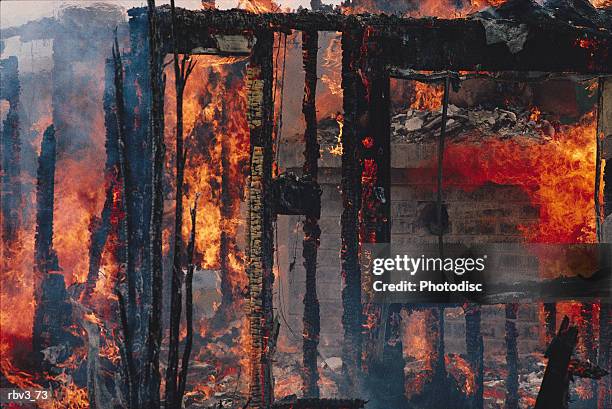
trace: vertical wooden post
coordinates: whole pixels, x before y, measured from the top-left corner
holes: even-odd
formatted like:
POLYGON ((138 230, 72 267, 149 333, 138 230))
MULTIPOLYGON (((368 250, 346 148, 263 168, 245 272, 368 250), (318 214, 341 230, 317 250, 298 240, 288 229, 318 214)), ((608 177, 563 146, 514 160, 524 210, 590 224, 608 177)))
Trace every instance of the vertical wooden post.
MULTIPOLYGON (((612 78, 602 78, 599 83, 598 126, 597 133, 603 147, 602 158, 606 161, 603 173, 604 190, 603 199, 603 228, 602 241, 606 243, 612 243, 612 78)), ((599 338, 599 348, 598 365, 612 374, 612 361, 610 357, 610 346, 612 342, 612 304, 608 302, 602 302, 600 307, 599 338)), ((611 376, 606 376, 599 381, 598 390, 598 408, 612 407, 612 394, 610 390, 612 386, 611 376)))
POLYGON ((54 203, 55 182, 54 181, 56 169, 56 145, 57 145, 54 125, 51 125, 45 130, 41 144, 41 151, 38 159, 37 182, 37 202, 35 248, 35 277, 36 281, 35 290, 35 295, 38 299, 41 295, 39 291, 41 283, 49 272, 55 270, 59 270, 58 260, 57 255, 53 247, 54 203))
POLYGON ((364 101, 365 91, 358 71, 363 33, 356 21, 349 20, 342 34, 342 76, 344 123, 341 143, 342 143, 341 185, 343 201, 343 212, 341 216, 341 261, 344 286, 342 291, 344 340, 342 350, 342 366, 343 380, 340 393, 345 396, 353 396, 360 391, 362 340, 361 336, 363 320, 363 314, 361 300, 361 274, 359 262, 359 213, 361 201, 361 172, 360 141, 363 133, 360 124, 365 113, 364 101))
POLYGON ((570 360, 577 342, 578 332, 577 328, 569 325, 569 320, 566 315, 561 323, 556 337, 553 338, 545 354, 548 362, 536 401, 534 409, 542 409, 555 408, 564 409, 568 408, 569 394, 569 384, 571 376, 568 370, 570 360))
POLYGON ((6 59, 0 60, 0 73, 3 85, 0 91, 0 99, 8 100, 9 106, 6 118, 3 123, 3 128, 0 145, 0 163, 3 170, 0 182, 2 194, 0 198, 1 230, 1 238, 3 245, 3 252, 7 250, 6 259, 12 257, 8 254, 12 249, 12 245, 16 240, 20 225, 22 204, 20 173, 20 157, 21 147, 19 114, 20 106, 20 84, 17 57, 12 56, 6 59))
POLYGON ((545 320, 546 332, 546 341, 549 342, 556 334, 556 311, 557 311, 555 302, 551 302, 549 303, 545 303, 543 304, 545 320))
MULTIPOLYGON (((361 218, 361 241, 365 243, 391 243, 391 181, 390 78, 383 65, 383 57, 372 27, 366 29, 364 37, 364 47, 366 56, 363 66, 366 75, 368 107, 367 136, 360 141, 363 155, 361 218)), ((368 339, 363 342, 367 345, 365 366, 368 376, 368 391, 372 400, 385 407, 402 407, 406 406, 405 395, 403 345, 400 339, 402 304, 375 304, 371 302, 372 294, 367 294, 364 309, 368 324, 368 339)), ((370 276, 363 279, 368 281, 370 276)), ((363 288, 370 288, 369 284, 363 288)))
MULTIPOLYGON (((316 216, 306 216, 303 226, 304 235, 303 244, 303 255, 306 274, 306 289, 304 297, 303 335, 303 369, 302 376, 303 384, 302 389, 304 397, 319 398, 319 391, 318 382, 319 378, 317 360, 320 329, 320 312, 317 294, 317 253, 321 231, 316 216)), ((316 182, 318 178, 318 160, 320 156, 317 132, 316 98, 318 35, 318 31, 304 31, 302 35, 303 65, 305 73, 304 95, 302 109, 306 126, 304 137, 305 148, 304 155, 303 176, 316 182)))
POLYGON ((249 294, 248 313, 250 337, 250 376, 249 391, 250 407, 256 409, 269 408, 273 400, 272 373, 270 351, 273 322, 272 312, 273 258, 273 218, 271 190, 273 153, 273 115, 272 90, 273 76, 272 61, 274 36, 272 32, 263 31, 256 33, 257 41, 251 53, 250 60, 247 70, 247 117, 250 133, 251 151, 248 200, 247 243, 247 273, 249 280, 249 294))
POLYGON ((484 349, 483 338, 481 334, 481 320, 482 312, 480 304, 466 303, 464 306, 464 311, 466 327, 466 344, 467 356, 470 364, 475 375, 475 388, 473 400, 473 407, 476 409, 482 409, 484 404, 483 396, 484 388, 483 382, 484 380, 484 366, 483 357, 484 349))
POLYGON ((59 322, 51 318, 51 313, 62 297, 56 298, 57 294, 48 293, 48 289, 64 287, 63 276, 50 277, 50 271, 59 270, 57 255, 53 247, 54 194, 55 190, 54 180, 56 167, 56 139, 54 126, 52 124, 45 130, 41 144, 41 151, 38 159, 37 182, 37 200, 36 229, 34 255, 34 275, 35 279, 34 288, 36 303, 33 331, 33 350, 38 360, 42 358, 39 354, 43 349, 52 345, 57 341, 58 328, 53 324, 59 322), (49 301, 59 301, 54 303, 49 301))
POLYGON ((506 389, 506 408, 511 409, 517 409, 519 400, 518 391, 519 384, 518 379, 518 356, 517 341, 518 333, 516 325, 518 306, 518 304, 506 304, 505 308, 506 324, 505 322, 506 359, 507 368, 506 389))

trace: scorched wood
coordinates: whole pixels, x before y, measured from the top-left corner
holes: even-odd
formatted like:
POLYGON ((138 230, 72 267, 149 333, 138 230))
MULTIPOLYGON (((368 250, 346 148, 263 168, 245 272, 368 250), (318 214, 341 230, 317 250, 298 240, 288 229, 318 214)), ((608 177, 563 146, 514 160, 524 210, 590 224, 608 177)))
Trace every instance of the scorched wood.
POLYGON ((159 358, 162 339, 162 303, 163 281, 162 227, 163 219, 163 172, 165 155, 163 111, 164 86, 162 74, 162 64, 164 55, 161 51, 155 0, 148 0, 149 80, 149 86, 151 98, 149 121, 149 137, 151 149, 151 161, 152 165, 151 178, 152 201, 151 206, 149 253, 151 270, 144 270, 142 313, 148 322, 148 334, 146 340, 146 359, 143 363, 144 382, 142 386, 140 400, 143 407, 154 409, 160 407, 160 377, 159 358))
POLYGON ((518 308, 518 304, 512 303, 514 304, 506 304, 505 309, 506 320, 505 325, 506 359, 507 370, 506 385, 506 408, 511 409, 518 409, 519 398, 518 391, 519 387, 518 372, 518 351, 517 344, 518 332, 516 323, 518 308))
MULTIPOLYGON (((603 173, 604 190, 602 207, 604 224, 603 231, 603 243, 612 243, 612 78, 601 78, 599 82, 598 127, 598 136, 603 138, 603 150, 602 155, 605 162, 603 173)), ((600 344, 598 362, 600 366, 609 372, 612 372, 612 359, 610 359, 610 347, 612 343, 612 304, 608 298, 601 301, 600 306, 599 338, 600 344)), ((599 391, 598 401, 601 407, 612 407, 612 381, 610 375, 599 382, 599 391)))
POLYGON ((548 362, 536 402, 535 409, 543 409, 556 408, 563 409, 568 407, 569 389, 569 383, 570 379, 569 368, 570 359, 572 355, 577 342, 577 337, 578 331, 576 327, 569 325, 569 317, 565 316, 562 322, 556 337, 551 342, 544 356, 548 358, 548 362))
MULTIPOLYGON (((55 184, 54 180, 56 167, 56 146, 55 129, 52 124, 45 130, 41 145, 41 152, 38 159, 37 186, 37 201, 35 248, 35 268, 38 285, 48 271, 59 270, 57 255, 53 247, 53 234, 54 200, 55 184)), ((35 294, 40 295, 37 291, 35 294)))
POLYGON ((0 145, 0 162, 2 170, 0 203, 2 219, 1 226, 1 238, 7 252, 11 250, 11 243, 16 240, 20 225, 22 204, 20 174, 20 158, 21 148, 19 115, 20 105, 20 86, 17 57, 12 56, 6 59, 0 60, 0 78, 2 78, 2 87, 0 87, 0 99, 5 99, 9 104, 8 112, 3 123, 0 145))
MULTIPOLYGON (((358 71, 363 33, 360 29, 344 30, 342 37, 342 78, 344 121, 342 138, 341 183, 343 210, 341 217, 341 263, 344 286, 342 292, 344 341, 342 348, 342 365, 343 381, 341 385, 341 394, 348 397, 360 392, 362 372, 361 368, 362 340, 361 335, 363 320, 361 298, 361 274, 359 262, 359 213, 361 201, 361 175, 362 171, 360 145, 360 141, 364 135, 360 122, 366 110, 364 86, 358 71)), ((350 26, 357 27, 356 18, 350 26)))
MULTIPOLYGON (((370 41, 373 28, 366 28, 364 35, 364 47, 368 50, 362 61, 362 70, 365 74, 366 79, 368 103, 367 110, 367 135, 360 141, 363 161, 361 197, 361 241, 367 243, 390 243, 391 233, 391 187, 390 183, 391 163, 390 94, 390 79, 381 61, 380 47, 370 41)), ((403 345, 400 334, 402 304, 382 305, 371 302, 372 294, 365 294, 368 301, 364 307, 364 315, 368 317, 367 336, 364 340, 365 350, 365 369, 368 375, 368 384, 369 393, 373 400, 384 407, 406 407, 405 395, 403 345)), ((370 284, 366 284, 364 288, 370 288, 370 284)))
MULTIPOLYGON (((427 18, 417 19, 374 14, 348 15, 331 12, 314 12, 305 10, 295 13, 267 13, 255 14, 242 10, 208 10, 192 11, 177 9, 178 22, 176 35, 182 40, 180 53, 189 53, 199 49, 214 48, 218 46, 215 35, 222 34, 246 34, 261 30, 288 32, 292 30, 342 31, 351 26, 355 29, 364 29, 369 26, 379 29, 375 41, 383 46, 383 63, 400 67, 424 70, 439 70, 538 71, 592 73, 609 73, 612 66, 612 37, 609 26, 595 27, 577 26, 554 15, 554 9, 543 9, 538 6, 527 15, 515 16, 513 20, 494 19, 484 16, 452 20, 427 18), (503 35, 507 32, 525 36, 525 41, 518 49, 498 40, 497 30, 503 35)), ((170 26, 170 11, 168 7, 159 7, 158 11, 163 39, 168 39, 170 26)), ((132 9, 129 13, 132 18, 143 18, 145 9, 132 9)))
MULTIPOLYGON (((320 213, 320 190, 319 188, 318 206, 319 213, 307 215, 303 224, 304 237, 303 242, 303 250, 304 266, 306 273, 306 288, 303 301, 304 305, 303 326, 303 357, 302 390, 305 397, 314 398, 319 398, 319 389, 318 384, 319 376, 317 363, 320 328, 320 312, 317 294, 317 253, 320 242, 321 229, 318 224, 320 213)), ((318 35, 318 31, 303 31, 302 36, 302 43, 303 65, 305 73, 304 94, 302 108, 306 126, 304 134, 304 141, 305 145, 304 156, 303 175, 316 184, 318 177, 318 160, 320 156, 320 148, 317 137, 316 98, 318 35)))
MULTIPOLYGON (((117 111, 116 102, 115 65, 119 56, 115 54, 115 58, 107 60, 105 66, 105 84, 103 104, 106 135, 106 160, 104 172, 105 176, 105 201, 100 217, 93 218, 90 227, 89 268, 83 301, 88 302, 95 288, 98 277, 102 254, 112 227, 111 218, 114 202, 114 192, 119 182, 119 148, 117 111)), ((116 52, 115 47, 112 52, 116 52)))
POLYGON ((272 59, 274 35, 268 31, 257 32, 257 41, 252 51, 247 69, 247 118, 250 134, 251 149, 250 170, 248 185, 247 256, 248 292, 249 296, 248 311, 250 342, 249 360, 250 366, 249 391, 249 407, 256 409, 269 408, 273 400, 271 359, 273 319, 272 313, 273 255, 273 211, 271 190, 273 154, 273 141, 272 137, 273 119, 272 87, 273 79, 272 59))
POLYGON ((182 258, 183 197, 184 170, 187 152, 184 147, 183 132, 183 97, 187 81, 194 67, 194 63, 187 54, 180 59, 174 30, 176 18, 174 0, 171 0, 172 18, 173 61, 176 98, 176 155, 175 159, 176 175, 174 243, 171 282, 170 317, 170 329, 168 359, 165 382, 165 409, 180 409, 182 400, 178 390, 180 329, 182 302, 183 269, 182 258))
POLYGON ((474 374, 475 382, 475 388, 472 406, 476 409, 482 409, 484 404, 483 396, 484 388, 484 345, 481 330, 481 325, 482 313, 480 304, 470 303, 466 303, 463 307, 465 316, 466 336, 466 347, 468 360, 474 374))

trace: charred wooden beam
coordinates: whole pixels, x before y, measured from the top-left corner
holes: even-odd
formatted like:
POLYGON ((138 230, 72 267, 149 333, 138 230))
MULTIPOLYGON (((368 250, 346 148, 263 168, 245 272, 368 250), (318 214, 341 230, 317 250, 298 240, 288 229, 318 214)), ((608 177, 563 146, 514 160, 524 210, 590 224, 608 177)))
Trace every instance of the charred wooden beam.
MULTIPOLYGON (((304 237, 302 254, 306 273, 306 288, 304 297, 303 334, 303 359, 302 386, 303 396, 309 398, 319 398, 318 382, 319 378, 318 367, 318 349, 320 329, 320 312, 317 294, 317 253, 320 242, 321 230, 317 222, 320 216, 320 189, 318 189, 318 212, 307 215, 303 224, 304 237)), ((304 134, 304 140, 305 146, 304 155, 303 176, 316 184, 318 179, 318 160, 320 156, 317 132, 316 97, 317 71, 318 31, 303 31, 302 38, 303 66, 305 71, 304 94, 302 108, 306 126, 304 134)))
MULTIPOLYGON (((612 373, 612 361, 610 355, 610 346, 612 343, 612 304, 608 302, 600 304, 599 331, 599 347, 598 366, 610 373, 612 373)), ((598 401, 598 407, 612 407, 612 393, 610 392, 611 380, 610 381, 611 375, 603 378, 599 381, 597 401, 598 401)))
MULTIPOLYGON (((367 28, 364 37, 364 47, 367 51, 367 57, 363 60, 362 69, 365 75, 367 88, 367 134, 361 141, 363 166, 361 178, 362 184, 361 197, 361 241, 367 243, 391 243, 391 184, 390 180, 391 168, 390 93, 390 79, 386 69, 380 62, 382 57, 380 47, 371 41, 372 28, 367 28)), ((365 366, 368 376, 368 388, 371 399, 384 407, 406 407, 405 395, 403 345, 400 334, 402 304, 381 305, 368 301, 363 308, 368 323, 366 333, 365 366)), ((367 294, 367 299, 371 299, 371 294, 367 294)), ((365 281, 371 277, 364 277, 365 281)))
POLYGON ((70 306, 66 303, 67 298, 64 279, 61 274, 50 272, 59 270, 57 254, 53 248, 53 230, 54 181, 56 165, 56 142, 54 125, 51 125, 45 130, 41 144, 41 152, 38 159, 37 186, 37 201, 35 251, 35 291, 36 307, 35 307, 32 342, 35 359, 41 363, 43 359, 42 351, 49 346, 57 345, 66 340, 63 328, 69 325, 70 315, 70 306))
MULTIPOLYGON (((610 73, 612 65, 612 38, 609 27, 580 27, 562 19, 551 17, 551 13, 535 11, 524 16, 515 16, 514 20, 477 18, 449 20, 441 19, 416 19, 374 14, 360 15, 345 15, 336 13, 302 10, 296 13, 271 13, 253 14, 243 10, 209 10, 191 11, 178 9, 177 37, 181 39, 181 52, 191 53, 195 51, 218 48, 216 36, 220 34, 243 34, 261 30, 288 32, 292 30, 342 31, 349 27, 353 29, 364 29, 370 26, 378 29, 377 40, 384 48, 384 64, 423 70, 526 71, 572 72, 583 73, 610 73), (495 37, 495 29, 502 33, 514 32, 524 36, 524 44, 519 48, 507 44, 495 37)), ((170 12, 169 7, 159 7, 158 11, 163 38, 169 38, 170 12)), ((144 9, 133 9, 128 13, 134 18, 142 18, 146 14, 144 9)))
MULTIPOLYGON (((601 207, 603 214, 603 224, 602 241, 606 243, 612 243, 612 78, 602 78, 599 82, 598 124, 597 135, 601 142, 602 148, 602 157, 606 160, 602 178, 604 183, 601 207)), ((612 343, 612 304, 608 298, 600 301, 599 344, 598 365, 612 374, 612 360, 610 354, 610 347, 612 343)), ((612 377, 608 376, 599 381, 598 390, 598 403, 600 407, 612 407, 612 377)))
POLYGON ((72 323, 72 308, 69 302, 63 274, 55 272, 48 272, 44 277, 39 287, 39 296, 36 301, 36 305, 34 315, 32 344, 34 361, 39 365, 41 370, 48 371, 60 364, 70 356, 68 352, 76 344, 75 338, 68 330, 72 323), (63 346, 63 352, 57 355, 48 352, 48 347, 56 347, 63 346))
MULTIPOLYGON (((594 323, 594 307, 592 302, 583 302, 581 305, 581 317, 583 324, 583 329, 581 337, 583 340, 583 345, 585 356, 588 362, 597 362, 597 351, 594 338, 595 336, 592 330, 594 323)), ((598 387, 596 379, 591 379, 590 383, 593 394, 585 400, 588 406, 595 406, 597 401, 598 387)), ((581 374, 588 374, 592 371, 582 365, 574 365, 574 371, 570 367, 570 372, 577 376, 581 374)))
POLYGON ((165 147, 163 141, 163 93, 165 80, 162 71, 162 55, 154 1, 150 0, 143 19, 130 21, 130 53, 124 55, 123 65, 116 68, 119 74, 120 82, 115 90, 122 93, 116 97, 123 109, 117 111, 119 129, 122 190, 122 206, 125 210, 125 221, 122 230, 125 234, 125 279, 127 286, 126 297, 120 287, 118 293, 122 324, 125 340, 122 353, 129 375, 125 382, 131 386, 130 408, 142 407, 155 408, 160 407, 160 386, 159 359, 162 331, 161 313, 163 280, 161 238, 163 207, 162 176, 165 147))
POLYGON ((475 378, 475 388, 472 407, 476 409, 482 409, 484 404, 483 394, 484 392, 484 349, 483 338, 481 332, 481 318, 482 316, 481 305, 469 303, 464 305, 464 310, 466 330, 466 348, 468 360, 472 368, 475 378))
POLYGON ((562 322, 556 337, 551 342, 545 354, 548 359, 548 363, 545 372, 541 387, 536 400, 535 409, 559 408, 562 409, 568 407, 569 390, 569 383, 570 379, 569 368, 570 359, 577 342, 578 331, 576 327, 569 325, 569 319, 566 315, 562 322))
POLYGON ((432 382, 436 385, 434 389, 438 388, 439 392, 447 385, 448 377, 445 359, 445 313, 446 305, 440 304, 439 306, 431 308, 432 314, 432 324, 435 328, 435 350, 433 362, 433 378, 432 382))
POLYGON ((372 399, 376 399, 377 403, 382 407, 407 407, 405 392, 405 378, 404 374, 405 360, 403 356, 402 328, 401 321, 402 323, 401 313, 403 306, 402 304, 394 303, 383 309, 384 314, 381 324, 380 332, 382 333, 382 353, 379 360, 367 362, 367 370, 369 375, 368 384, 372 383, 369 388, 372 399))
POLYGON ((45 130, 41 144, 41 150, 38 160, 37 183, 37 202, 36 225, 35 248, 35 265, 36 275, 38 284, 48 271, 59 270, 57 255, 53 247, 53 231, 54 203, 56 159, 56 146, 55 129, 52 124, 45 130))
POLYGON ((164 127, 163 116, 164 82, 162 66, 163 58, 158 21, 154 0, 148 0, 149 84, 151 102, 149 118, 149 137, 151 149, 151 182, 152 200, 150 204, 151 209, 149 250, 150 270, 145 270, 143 282, 142 313, 148 320, 148 332, 146 340, 146 359, 143 364, 144 382, 142 387, 140 400, 143 406, 153 409, 160 407, 160 383, 159 360, 162 337, 163 259, 162 242, 163 204, 163 174, 165 154, 165 148, 163 132, 164 127))
POLYGON ((185 298, 186 332, 185 344, 181 361, 181 369, 178 378, 178 385, 177 402, 182 402, 186 387, 190 357, 193 344, 193 277, 195 270, 194 257, 196 234, 196 230, 197 202, 198 198, 197 195, 190 213, 191 223, 191 230, 189 243, 187 248, 188 258, 189 262, 185 279, 185 298))
POLYGON ((113 226, 111 220, 115 203, 115 192, 120 181, 119 166, 119 143, 115 83, 115 59, 107 59, 105 66, 105 85, 103 102, 106 137, 105 145, 106 151, 106 160, 104 172, 105 176, 105 201, 100 217, 93 218, 90 227, 89 267, 84 296, 85 301, 89 300, 95 288, 97 280, 103 251, 113 226))
POLYGON ((17 57, 12 56, 6 59, 0 60, 0 76, 2 80, 2 86, 0 92, 0 99, 5 99, 9 105, 6 118, 3 123, 0 145, 0 163, 2 167, 0 206, 0 211, 2 216, 1 229, 1 240, 7 252, 11 251, 11 245, 17 238, 21 220, 22 198, 21 193, 20 170, 21 163, 20 159, 21 147, 19 114, 20 104, 20 84, 17 57))
POLYGON ((180 59, 178 51, 174 29, 176 20, 174 0, 171 0, 172 20, 173 61, 176 98, 176 155, 175 159, 176 173, 174 244, 171 283, 170 316, 170 328, 169 345, 165 386, 165 409, 179 409, 182 405, 182 394, 179 394, 179 363, 180 325, 182 313, 183 296, 182 292, 183 280, 183 264, 182 260, 183 244, 182 234, 183 220, 183 195, 184 171, 187 154, 184 144, 183 129, 183 103, 184 91, 189 77, 194 67, 194 62, 186 55, 180 59))
MULTIPOLYGON (((230 268, 228 258, 229 257, 233 240, 225 229, 221 229, 220 237, 219 260, 220 264, 219 266, 221 278, 221 303, 216 314, 221 319, 225 320, 227 311, 230 309, 234 302, 234 292, 232 288, 230 268)), ((221 141, 221 180, 220 211, 222 220, 227 220, 232 217, 232 210, 231 206, 232 198, 232 184, 230 178, 230 169, 229 136, 224 133, 217 136, 221 141)), ((224 107, 222 112, 224 116, 228 110, 224 107)))
POLYGON ((518 308, 518 304, 506 304, 505 309, 506 320, 505 324, 506 360, 507 369, 506 386, 506 408, 511 409, 518 409, 519 398, 518 391, 519 386, 518 377, 518 354, 517 343, 518 333, 516 324, 518 308))
POLYGON ((365 401, 357 399, 321 399, 311 398, 297 399, 284 399, 281 401, 275 402, 272 408, 277 409, 359 409, 364 407, 366 403, 365 401))
POLYGON ((390 78, 380 61, 383 56, 379 45, 371 40, 374 29, 367 29, 363 44, 367 49, 367 61, 364 65, 363 70, 366 77, 368 104, 367 136, 361 141, 364 167, 362 180, 371 182, 366 185, 364 181, 362 204, 362 222, 365 233, 363 238, 365 242, 389 243, 391 234, 391 158, 390 97, 390 78))
MULTIPOLYGON (((151 70, 151 60, 150 55, 154 49, 153 44, 149 41, 150 33, 149 17, 130 22, 130 52, 123 55, 122 66, 118 69, 121 82, 115 90, 122 94, 117 96, 117 116, 120 138, 120 145, 122 204, 125 216, 122 222, 121 230, 125 236, 125 244, 121 258, 125 267, 125 284, 127 288, 120 304, 126 308, 125 317, 124 336, 131 349, 125 353, 132 370, 131 382, 135 393, 131 407, 139 407, 146 401, 150 401, 151 389, 157 389, 159 374, 151 369, 153 365, 149 355, 150 350, 155 361, 156 337, 160 328, 150 328, 155 333, 152 337, 149 333, 149 324, 153 306, 152 295, 153 284, 152 279, 152 230, 153 192, 152 115, 153 99, 158 100, 162 93, 153 98, 151 81, 156 75, 151 70)), ((159 397, 151 403, 156 406, 159 397)))
POLYGON ((583 361, 575 359, 570 359, 568 371, 572 377, 577 377, 596 380, 608 375, 607 371, 595 364, 590 361, 583 361))
POLYGON ((552 340, 556 333, 556 311, 557 313, 556 303, 552 302, 552 303, 543 303, 546 332, 546 337, 548 341, 552 340))
POLYGON ((363 320, 363 314, 361 300, 361 274, 359 260, 359 213, 361 201, 361 175, 362 171, 360 142, 364 135, 363 122, 366 111, 365 91, 359 71, 363 31, 359 29, 346 29, 342 35, 342 78, 344 121, 342 138, 341 183, 343 210, 341 217, 341 263, 344 286, 342 292, 344 340, 342 350, 342 364, 343 380, 340 392, 345 396, 353 396, 360 392, 362 371, 361 366, 362 342, 361 335, 363 320))
POLYGON ((106 119, 107 132, 111 133, 116 132, 118 149, 117 154, 118 158, 119 207, 123 215, 117 226, 122 246, 117 255, 123 267, 118 272, 118 278, 115 290, 118 299, 119 319, 123 336, 119 345, 122 361, 122 366, 127 393, 127 406, 131 409, 138 407, 138 400, 140 384, 136 367, 136 360, 133 353, 137 348, 137 332, 139 320, 135 313, 136 309, 136 301, 135 276, 132 259, 133 249, 131 240, 132 218, 128 210, 130 186, 131 188, 130 168, 126 160, 128 151, 126 141, 127 132, 124 93, 124 69, 117 38, 112 49, 113 60, 114 106, 106 119), (121 282, 127 282, 127 297, 123 295, 121 282))
POLYGON ((248 313, 250 337, 249 361, 250 365, 249 392, 249 407, 256 409, 268 408, 273 401, 271 352, 273 339, 272 293, 273 277, 273 223, 272 194, 271 190, 273 157, 273 110, 272 95, 273 73, 273 34, 268 31, 257 32, 257 41, 252 51, 247 72, 247 119, 250 132, 251 150, 248 201, 247 240, 247 267, 249 299, 249 308, 248 313))

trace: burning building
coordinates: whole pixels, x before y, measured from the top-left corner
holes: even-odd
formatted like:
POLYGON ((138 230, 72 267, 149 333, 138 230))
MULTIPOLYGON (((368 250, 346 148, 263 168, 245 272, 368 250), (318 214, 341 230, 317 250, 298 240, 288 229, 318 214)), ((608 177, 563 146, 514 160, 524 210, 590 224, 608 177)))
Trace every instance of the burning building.
POLYGON ((313 1, 312 9, 285 13, 274 3, 248 1, 239 9, 219 10, 208 4, 199 11, 154 4, 124 11, 111 5, 69 6, 57 16, 2 29, 3 50, 17 50, 14 42, 52 41, 50 67, 23 72, 27 57, 2 55, 2 337, 2 387, 49 391, 51 398, 37 402, 40 407, 110 407, 499 408, 610 408, 610 273, 605 267, 574 265, 573 247, 550 247, 547 265, 521 249, 532 244, 604 244, 611 242, 609 145, 612 134, 612 11, 606 2, 444 1, 352 1, 335 8, 313 1), (512 269, 520 281, 493 280, 485 298, 453 298, 444 302, 377 302, 361 250, 371 243, 407 246, 432 244, 441 256, 455 244, 503 245, 492 262, 499 277, 512 269), (527 280, 536 266, 538 279, 527 280))

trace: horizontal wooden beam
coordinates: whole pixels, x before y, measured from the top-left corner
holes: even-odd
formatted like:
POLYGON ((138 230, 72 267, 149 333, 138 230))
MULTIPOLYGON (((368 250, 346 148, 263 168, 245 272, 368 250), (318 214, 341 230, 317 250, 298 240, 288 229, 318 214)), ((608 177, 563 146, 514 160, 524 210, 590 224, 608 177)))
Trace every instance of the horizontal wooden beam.
MULTIPOLYGON (((316 12, 304 10, 294 13, 270 13, 254 14, 244 10, 202 10, 196 11, 177 9, 177 23, 176 31, 179 50, 185 54, 197 49, 216 48, 217 42, 214 36, 232 34, 251 35, 258 31, 290 32, 294 30, 339 31, 362 29, 369 38, 365 43, 381 48, 375 54, 381 58, 386 65, 408 69, 431 70, 539 71, 590 74, 603 74, 612 73, 612 33, 606 28, 578 27, 560 19, 550 17, 543 13, 525 17, 520 21, 480 19, 476 18, 461 19, 413 18, 372 14, 346 15, 335 12, 316 12)), ((158 10, 162 40, 170 45, 170 8, 162 5, 158 10)), ((138 8, 128 11, 133 20, 147 17, 145 8, 138 8)))

